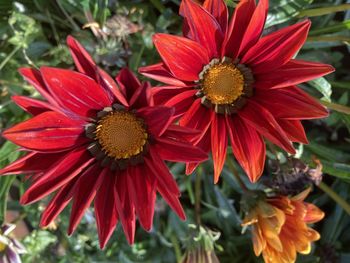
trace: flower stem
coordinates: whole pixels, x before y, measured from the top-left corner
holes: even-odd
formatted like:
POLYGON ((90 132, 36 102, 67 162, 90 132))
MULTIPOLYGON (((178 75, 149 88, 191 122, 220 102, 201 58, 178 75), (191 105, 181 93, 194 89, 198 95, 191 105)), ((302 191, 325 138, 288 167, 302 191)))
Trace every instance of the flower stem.
POLYGON ((340 206, 345 210, 348 215, 350 215, 350 204, 343 198, 334 191, 326 184, 322 182, 317 186, 323 191, 331 198, 340 206))
POLYGON ((199 166, 197 170, 197 172, 195 180, 195 220, 198 226, 199 227, 201 223, 201 215, 200 217, 201 211, 201 180, 203 171, 203 167, 201 166, 199 166))
POLYGON ((350 107, 349 107, 342 105, 329 102, 325 101, 319 100, 321 104, 322 104, 330 109, 346 114, 350 115, 350 107))
POLYGON ((248 189, 243 181, 240 176, 236 168, 235 167, 233 162, 229 156, 226 160, 228 162, 226 162, 230 170, 234 176, 240 186, 243 190, 245 192, 249 191, 249 189, 248 189))
POLYGON ((171 234, 171 237, 170 237, 174 250, 176 258, 176 262, 179 263, 181 262, 181 258, 182 258, 180 246, 177 238, 175 234, 171 234))
POLYGON ((16 53, 21 47, 22 46, 16 46, 11 52, 2 62, 0 65, 0 72, 3 68, 16 53))

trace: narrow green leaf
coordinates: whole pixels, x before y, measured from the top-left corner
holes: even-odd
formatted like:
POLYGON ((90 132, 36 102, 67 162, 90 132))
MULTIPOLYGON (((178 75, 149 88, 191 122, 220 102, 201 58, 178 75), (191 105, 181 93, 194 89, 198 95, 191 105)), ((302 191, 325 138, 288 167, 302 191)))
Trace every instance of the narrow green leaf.
POLYGON ((349 107, 342 105, 326 101, 324 101, 320 100, 321 103, 328 108, 336 111, 350 115, 350 107, 349 107))
POLYGON ((325 27, 321 28, 315 29, 309 32, 309 36, 312 36, 324 34, 328 34, 350 29, 350 20, 346 20, 346 21, 325 27))
POLYGON ((307 40, 309 42, 341 42, 350 43, 350 37, 346 36, 336 35, 332 36, 320 36, 308 37, 307 40))
POLYGON ((322 161, 323 167, 323 172, 333 176, 344 180, 350 183, 350 166, 349 164, 341 163, 337 163, 325 161, 322 161))
POLYGON ((0 180, 0 224, 2 224, 4 222, 6 210, 7 210, 7 201, 8 193, 12 184, 15 179, 15 176, 7 176, 5 177, 1 177, 0 180))
POLYGON ((342 81, 330 81, 330 85, 331 83, 332 87, 336 88, 349 89, 350 91, 350 82, 342 81))
POLYGON ((324 7, 320 8, 310 9, 304 10, 299 13, 298 17, 309 17, 320 16, 343 11, 350 10, 350 4, 341 4, 343 5, 339 5, 324 7))

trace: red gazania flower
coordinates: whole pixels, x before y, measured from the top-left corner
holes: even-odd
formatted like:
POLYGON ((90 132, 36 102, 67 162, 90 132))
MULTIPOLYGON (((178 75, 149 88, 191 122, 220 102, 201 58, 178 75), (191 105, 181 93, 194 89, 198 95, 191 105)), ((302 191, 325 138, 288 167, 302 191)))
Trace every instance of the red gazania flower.
POLYGON ((41 226, 48 226, 68 204, 72 200, 72 207, 68 233, 72 235, 84 213, 93 200, 101 249, 105 246, 120 219, 129 244, 134 242, 136 214, 142 227, 146 230, 151 230, 156 195, 158 191, 182 220, 186 218, 179 200, 180 192, 177 185, 164 161, 198 162, 207 158, 207 154, 187 142, 199 135, 192 130, 173 125, 171 121, 174 111, 171 107, 154 106, 149 83, 142 83, 127 69, 123 69, 116 78, 116 82, 94 64, 91 58, 77 41, 69 36, 68 44, 76 65, 80 73, 69 70, 45 67, 38 70, 27 68, 20 69, 20 74, 39 91, 46 101, 19 96, 12 97, 16 103, 34 116, 30 119, 4 131, 3 136, 21 147, 28 152, 25 156, 0 171, 0 175, 17 174, 29 174, 32 184, 21 198, 21 204, 31 204, 56 191, 56 194, 44 210, 41 221, 41 226))
MULTIPOLYGON (((201 130, 201 135, 194 143, 209 153, 211 149, 214 166, 214 181, 217 182, 225 162, 228 140, 230 138, 232 150, 237 160, 248 175, 251 181, 255 182, 262 174, 265 160, 265 145, 263 137, 290 153, 296 153, 292 142, 308 143, 300 120, 322 118, 328 115, 327 110, 314 99, 295 85, 327 74, 335 70, 329 65, 292 59, 305 42, 311 21, 304 21, 261 37, 268 10, 268 0, 260 0, 256 7, 255 0, 242 0, 237 6, 233 16, 228 23, 228 10, 223 0, 206 0, 202 6, 190 0, 183 0, 179 12, 184 18, 184 37, 165 34, 156 34, 152 39, 162 59, 161 63, 141 68, 140 72, 146 76, 165 83, 170 86, 154 88, 155 103, 176 107, 175 117, 180 117, 180 125, 201 130)), ((191 173, 198 164, 187 164, 187 173, 191 173)))

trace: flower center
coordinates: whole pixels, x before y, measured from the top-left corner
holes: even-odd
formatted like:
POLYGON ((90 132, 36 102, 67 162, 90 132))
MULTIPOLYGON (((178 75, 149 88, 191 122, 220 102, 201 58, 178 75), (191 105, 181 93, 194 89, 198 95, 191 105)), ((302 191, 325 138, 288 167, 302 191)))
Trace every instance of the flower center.
POLYGON ((0 240, 0 252, 3 252, 6 248, 7 246, 4 242, 3 244, 0 240))
POLYGON ((124 111, 113 111, 108 114, 99 120, 95 132, 96 139, 99 143, 102 149, 106 154, 108 156, 114 159, 127 159, 141 153, 148 139, 148 134, 144 126, 144 123, 132 113, 124 111))
POLYGON ((222 64, 217 64, 208 69, 204 74, 202 84, 202 90, 206 97, 214 104, 231 104, 237 100, 243 93, 244 87, 244 77, 240 70, 233 64, 225 63, 220 63, 222 64))
POLYGON ((233 60, 227 57, 224 57, 220 59, 214 58, 208 65, 204 66, 199 75, 198 87, 199 91, 195 95, 201 99, 202 104, 208 108, 213 109, 219 114, 233 114, 245 106, 248 97, 252 97, 253 93, 254 77, 251 70, 245 64, 239 64, 239 59, 233 60))

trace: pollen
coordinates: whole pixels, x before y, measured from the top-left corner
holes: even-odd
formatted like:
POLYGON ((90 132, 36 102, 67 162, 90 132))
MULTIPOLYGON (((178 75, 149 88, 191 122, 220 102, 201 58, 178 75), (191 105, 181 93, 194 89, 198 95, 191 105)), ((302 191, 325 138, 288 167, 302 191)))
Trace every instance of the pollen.
POLYGON ((133 113, 122 111, 114 111, 105 116, 98 121, 98 126, 96 127, 95 136, 106 155, 114 159, 126 159, 139 154, 142 152, 148 138, 148 134, 142 120, 136 117, 133 113))
POLYGON ((243 94, 244 88, 244 77, 240 70, 233 64, 229 63, 221 63, 214 65, 205 72, 203 76, 202 87, 202 91, 207 98, 213 104, 231 104, 235 102, 243 94))

